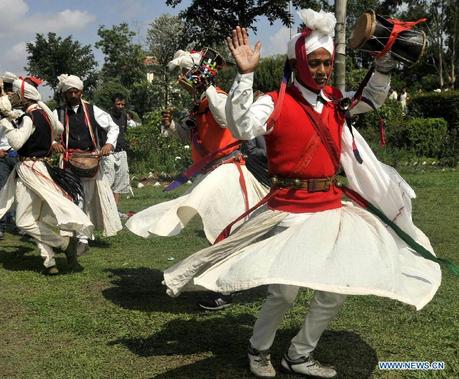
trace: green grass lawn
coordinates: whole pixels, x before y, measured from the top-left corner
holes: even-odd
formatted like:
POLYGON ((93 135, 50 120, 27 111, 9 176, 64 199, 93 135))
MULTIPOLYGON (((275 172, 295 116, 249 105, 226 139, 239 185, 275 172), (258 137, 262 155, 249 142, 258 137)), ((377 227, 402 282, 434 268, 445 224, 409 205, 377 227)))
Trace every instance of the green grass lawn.
MULTIPOLYGON (((179 237, 144 240, 125 231, 112 238, 98 238, 92 245, 90 254, 79 259, 85 271, 71 274, 67 269, 64 256, 60 253, 57 260, 63 274, 52 278, 41 275, 41 260, 34 243, 9 234, 0 244, 0 378, 242 378, 251 377, 247 368, 246 350, 252 327, 265 295, 265 288, 258 288, 235 296, 235 305, 221 312, 200 312, 196 304, 202 294, 185 294, 176 299, 168 298, 161 283, 163 270, 175 262, 208 245, 196 219, 179 237)), ((459 279, 443 269, 443 282, 433 301, 420 311, 392 300, 374 297, 349 297, 340 314, 321 339, 316 354, 317 359, 334 364, 343 378, 459 378, 459 279), (445 361, 445 371, 380 371, 376 363, 383 360, 402 361, 445 361)), ((429 237, 438 255, 459 261, 459 171, 435 172, 405 175, 419 196, 414 203, 414 220, 429 237)), ((273 347, 273 361, 277 367, 290 339, 300 327, 312 292, 304 289, 298 298, 296 304, 286 316, 273 347)), ((149 187, 135 191, 135 198, 123 200, 122 209, 135 211, 172 197, 158 189, 149 187)))

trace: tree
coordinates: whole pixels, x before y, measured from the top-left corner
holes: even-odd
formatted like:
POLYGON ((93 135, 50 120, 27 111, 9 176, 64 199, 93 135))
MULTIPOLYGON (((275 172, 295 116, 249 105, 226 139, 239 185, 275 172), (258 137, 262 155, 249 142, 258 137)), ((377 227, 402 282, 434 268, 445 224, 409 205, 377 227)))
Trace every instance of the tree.
POLYGON ((153 68, 155 76, 155 84, 159 84, 159 88, 155 88, 159 93, 164 109, 169 106, 171 88, 172 84, 171 75, 168 70, 167 65, 173 58, 176 51, 180 49, 187 50, 184 25, 179 17, 165 14, 159 17, 152 22, 147 33, 147 38, 148 50, 155 59, 156 63, 153 68))
POLYGON ((55 90, 58 83, 57 76, 64 73, 76 75, 84 80, 88 78, 93 78, 95 73, 95 69, 97 65, 90 45, 81 45, 79 41, 74 41, 71 36, 64 38, 58 36, 54 33, 48 33, 47 38, 42 34, 36 34, 35 42, 27 43, 26 48, 28 54, 27 59, 27 65, 25 69, 29 74, 38 76, 43 79, 55 90))
POLYGON ((118 80, 123 86, 128 87, 134 83, 145 79, 146 71, 144 63, 145 53, 140 45, 133 42, 133 37, 135 36, 135 32, 130 31, 127 23, 122 23, 109 29, 103 26, 99 27, 98 32, 100 40, 94 45, 104 53, 104 64, 101 71, 101 75, 104 80, 118 80))
MULTIPOLYGON (((194 41, 198 43, 202 46, 210 46, 220 43, 224 38, 237 25, 247 28, 255 32, 257 29, 255 25, 258 18, 262 16, 266 17, 271 25, 274 21, 279 20, 286 26, 290 26, 294 20, 289 9, 289 0, 222 0, 218 1, 212 0, 193 0, 190 6, 179 14, 180 18, 185 21, 186 29, 186 36, 188 41, 194 41)), ((309 7, 316 8, 328 6, 328 2, 319 0, 292 0, 293 8, 300 8, 309 7)), ((183 0, 167 0, 166 4, 173 7, 177 6, 183 0)))
POLYGON ((107 111, 108 111, 113 107, 112 96, 118 93, 124 95, 128 101, 129 100, 130 94, 129 90, 125 87, 118 81, 115 79, 101 82, 94 91, 92 98, 95 104, 99 107, 107 111))
POLYGON ((346 12, 347 0, 336 0, 336 8, 335 13, 337 21, 336 28, 336 42, 335 65, 335 84, 341 91, 345 92, 345 52, 346 48, 345 35, 346 37, 345 28, 346 12))

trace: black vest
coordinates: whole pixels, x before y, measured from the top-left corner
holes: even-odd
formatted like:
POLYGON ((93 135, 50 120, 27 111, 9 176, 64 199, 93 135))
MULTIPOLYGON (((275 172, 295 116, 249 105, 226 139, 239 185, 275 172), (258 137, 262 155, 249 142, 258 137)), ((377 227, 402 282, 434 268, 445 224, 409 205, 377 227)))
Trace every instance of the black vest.
POLYGON ((119 132, 116 146, 115 151, 121 151, 126 149, 126 146, 125 131, 127 127, 127 115, 125 111, 121 111, 117 116, 113 110, 112 110, 110 114, 110 115, 115 123, 117 124, 119 128, 119 132))
POLYGON ((24 157, 45 157, 49 155, 52 142, 52 135, 51 128, 52 128, 44 111, 40 109, 36 109, 22 116, 22 117, 29 116, 32 120, 35 130, 29 138, 19 150, 17 150, 18 155, 24 157))
MULTIPOLYGON (((64 126, 64 131, 62 135, 64 148, 66 143, 67 127, 69 126, 69 133, 68 148, 71 149, 90 150, 94 150, 96 147, 93 142, 89 130, 89 126, 86 125, 83 109, 83 105, 81 102, 76 114, 71 107, 66 106, 57 108, 59 120, 64 126), (69 125, 66 125, 65 112, 67 112, 69 125)), ((98 144, 98 135, 96 134, 97 130, 102 129, 94 118, 94 109, 92 104, 87 104, 88 115, 92 128, 96 144, 98 144)))

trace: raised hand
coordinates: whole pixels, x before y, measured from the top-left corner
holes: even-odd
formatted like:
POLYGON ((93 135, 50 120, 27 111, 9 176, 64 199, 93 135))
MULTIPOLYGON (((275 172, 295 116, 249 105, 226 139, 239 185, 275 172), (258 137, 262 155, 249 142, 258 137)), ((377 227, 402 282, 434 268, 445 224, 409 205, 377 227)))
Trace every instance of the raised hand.
POLYGON ((227 45, 238 67, 238 71, 243 74, 253 72, 258 64, 260 57, 261 44, 259 41, 256 43, 254 48, 250 48, 248 35, 246 29, 239 26, 237 26, 236 29, 232 30, 232 36, 226 38, 227 45))

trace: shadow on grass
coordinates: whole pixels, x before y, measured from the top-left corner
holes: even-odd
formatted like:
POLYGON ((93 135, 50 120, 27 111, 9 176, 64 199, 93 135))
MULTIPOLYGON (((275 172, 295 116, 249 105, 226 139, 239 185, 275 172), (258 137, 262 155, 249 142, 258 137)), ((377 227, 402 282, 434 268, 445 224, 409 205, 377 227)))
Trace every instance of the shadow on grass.
MULTIPOLYGON (((30 271, 40 273, 44 271, 43 260, 39 254, 40 253, 26 255, 35 251, 36 251, 35 247, 31 246, 2 245, 2 249, 0 253, 0 263, 6 271, 30 271)), ((71 267, 68 265, 66 257, 61 252, 57 251, 56 252, 55 260, 61 274, 70 274, 84 271, 84 268, 80 264, 75 267, 71 267)))
POLYGON ((95 238, 97 239, 91 240, 90 239, 89 244, 91 247, 104 248, 108 248, 112 245, 107 241, 106 240, 99 238, 95 238))
MULTIPOLYGON (((106 272, 110 273, 111 282, 113 286, 102 291, 104 297, 122 308, 151 312, 186 313, 204 313, 197 305, 199 300, 207 298, 209 292, 185 292, 175 299, 166 294, 166 287, 162 284, 163 278, 163 272, 159 270, 146 268, 127 268, 125 269, 107 269, 106 272)), ((234 303, 248 303, 258 299, 262 299, 266 292, 266 288, 259 287, 254 289, 235 294, 234 299, 234 303)))
POLYGON ((42 258, 37 255, 25 255, 34 251, 34 247, 26 246, 3 245, 0 254, 0 263, 5 270, 14 271, 22 271, 26 270, 33 271, 41 271, 43 267, 42 264, 42 258))
MULTIPOLYGON (((147 338, 119 339, 111 343, 125 345, 129 350, 140 357, 167 356, 164 360, 164 366, 171 368, 161 374, 155 376, 155 378, 236 378, 250 377, 247 365, 246 353, 248 341, 255 318, 252 314, 243 313, 238 315, 225 313, 216 318, 214 313, 212 317, 188 320, 176 319, 171 321, 159 332, 147 338)), ((324 333, 314 355, 320 362, 334 365, 340 373, 339 377, 356 378, 370 378, 378 360, 375 352, 357 333, 346 331, 331 331, 324 333)), ((281 357, 289 345, 289 341, 297 331, 292 329, 282 329, 278 331, 272 351, 273 364, 278 370, 281 357)), ((280 377, 289 378, 288 374, 280 377)))
POLYGON ((163 277, 163 272, 159 270, 146 268, 127 268, 125 269, 107 269, 106 272, 110 273, 111 282, 114 286, 102 291, 104 297, 122 308, 137 310, 148 312, 168 312, 172 313, 181 312, 197 312, 196 302, 197 300, 196 294, 187 293, 177 298, 171 298, 166 293, 166 287, 162 285, 163 277))

